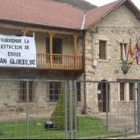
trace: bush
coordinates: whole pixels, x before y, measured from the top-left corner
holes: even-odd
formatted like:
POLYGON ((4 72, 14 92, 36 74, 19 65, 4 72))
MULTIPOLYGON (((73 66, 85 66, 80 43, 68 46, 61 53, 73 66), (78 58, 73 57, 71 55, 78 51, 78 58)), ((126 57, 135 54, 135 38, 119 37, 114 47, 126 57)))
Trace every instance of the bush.
MULTIPOLYGON (((62 87, 61 93, 60 93, 58 101, 56 106, 51 116, 51 119, 50 120, 54 123, 54 127, 58 129, 65 129, 65 93, 63 88, 62 87)), ((69 99, 70 101, 69 97, 69 93, 66 93, 67 99, 67 125, 69 130, 69 121, 70 123, 69 118, 70 115, 69 114, 70 109, 69 111, 69 99)), ((73 123, 74 121, 75 116, 74 113, 75 115, 75 110, 73 105, 73 123)), ((73 126, 74 128, 74 125, 73 126)))

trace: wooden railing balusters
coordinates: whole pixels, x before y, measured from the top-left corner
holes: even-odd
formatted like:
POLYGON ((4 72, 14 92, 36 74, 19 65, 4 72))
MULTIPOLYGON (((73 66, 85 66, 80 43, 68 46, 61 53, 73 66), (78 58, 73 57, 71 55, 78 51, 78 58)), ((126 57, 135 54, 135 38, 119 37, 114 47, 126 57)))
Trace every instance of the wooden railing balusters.
POLYGON ((51 54, 37 54, 37 67, 40 68, 53 69, 72 70, 82 70, 83 66, 82 65, 82 56, 65 55, 59 54, 52 54, 51 58, 50 55, 51 54), (49 59, 53 58, 52 59, 52 60, 49 59))

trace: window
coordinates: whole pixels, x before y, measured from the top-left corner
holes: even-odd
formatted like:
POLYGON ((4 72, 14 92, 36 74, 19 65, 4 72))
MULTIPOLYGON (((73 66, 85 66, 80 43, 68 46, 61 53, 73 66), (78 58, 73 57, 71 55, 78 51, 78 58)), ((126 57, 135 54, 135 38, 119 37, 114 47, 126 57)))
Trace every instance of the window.
MULTIPOLYGON (((53 63, 62 63, 62 57, 59 55, 55 55, 58 54, 62 54, 62 39, 57 38, 53 38, 53 46, 52 50, 53 56, 53 63)), ((50 52, 50 42, 49 38, 46 38, 46 53, 49 54, 50 52)), ((48 60, 50 59, 48 56, 47 61, 47 62, 51 62, 48 60)))
MULTIPOLYGON (((123 43, 120 43, 120 49, 121 53, 120 51, 121 55, 121 62, 123 59, 123 43)), ((125 43, 124 42, 124 47, 125 55, 125 57, 127 53, 126 52, 127 48, 127 44, 125 43)))
POLYGON ((106 43, 107 45, 106 41, 101 41, 100 39, 99 44, 99 58, 102 59, 106 59, 106 43))
POLYGON ((81 84, 82 83, 78 82, 76 84, 77 88, 76 86, 77 90, 77 101, 79 101, 80 103, 81 99, 81 84))
MULTIPOLYGON (((20 82, 20 102, 27 102, 27 82, 20 82)), ((33 83, 31 80, 29 83, 29 97, 28 95, 29 102, 32 102, 33 100, 33 83)))
POLYGON ((55 102, 57 102, 59 98, 59 96, 61 92, 61 83, 59 82, 51 82, 49 85, 49 97, 50 101, 55 102))
POLYGON ((125 84, 124 83, 120 83, 120 100, 123 101, 124 100, 124 96, 125 90, 124 92, 125 87, 124 89, 125 84))
POLYGON ((129 83, 129 100, 133 100, 133 95, 134 91, 133 93, 134 89, 134 83, 129 83))

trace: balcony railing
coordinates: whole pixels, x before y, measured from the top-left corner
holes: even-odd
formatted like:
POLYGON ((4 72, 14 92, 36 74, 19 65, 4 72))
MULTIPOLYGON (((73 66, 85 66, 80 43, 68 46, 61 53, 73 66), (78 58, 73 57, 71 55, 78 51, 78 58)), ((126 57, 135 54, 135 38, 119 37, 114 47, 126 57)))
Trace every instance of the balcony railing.
POLYGON ((38 68, 47 69, 52 69, 67 70, 81 70, 83 69, 82 56, 75 56, 69 55, 53 54, 54 55, 46 54, 37 54, 37 66, 38 68))

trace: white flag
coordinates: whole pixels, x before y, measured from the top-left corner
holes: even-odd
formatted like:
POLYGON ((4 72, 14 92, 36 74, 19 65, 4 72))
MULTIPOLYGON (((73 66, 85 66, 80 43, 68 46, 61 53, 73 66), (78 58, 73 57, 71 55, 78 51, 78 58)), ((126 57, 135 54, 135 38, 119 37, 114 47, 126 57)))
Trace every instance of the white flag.
POLYGON ((123 53, 122 51, 123 58, 122 56, 124 62, 126 59, 126 53, 124 43, 122 43, 122 49, 123 53))

